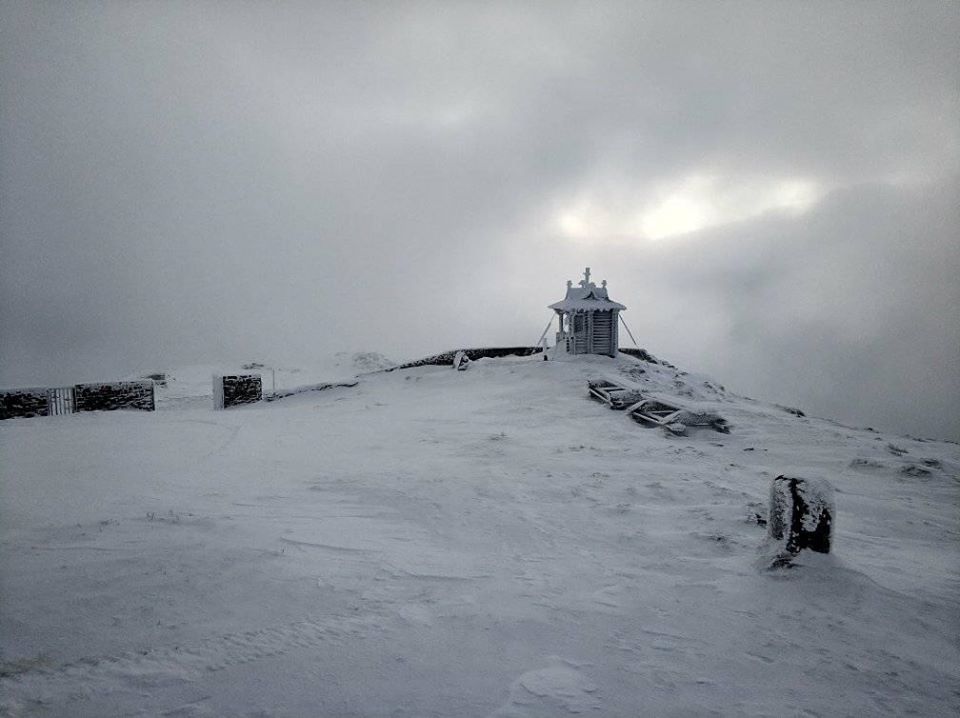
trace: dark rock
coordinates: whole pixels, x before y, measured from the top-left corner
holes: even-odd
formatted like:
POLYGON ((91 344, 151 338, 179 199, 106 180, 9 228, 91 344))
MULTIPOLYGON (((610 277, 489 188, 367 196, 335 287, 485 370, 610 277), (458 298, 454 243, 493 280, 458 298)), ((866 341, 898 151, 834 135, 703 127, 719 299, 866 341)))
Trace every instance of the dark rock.
POLYGON ((831 548, 831 537, 835 511, 832 486, 826 480, 787 477, 782 475, 773 480, 771 487, 768 532, 769 539, 778 546, 779 565, 783 565, 783 561, 805 549, 821 553, 829 553, 831 548))
POLYGON ((798 417, 804 417, 806 416, 804 412, 798 408, 780 405, 777 406, 782 409, 788 413, 798 417))

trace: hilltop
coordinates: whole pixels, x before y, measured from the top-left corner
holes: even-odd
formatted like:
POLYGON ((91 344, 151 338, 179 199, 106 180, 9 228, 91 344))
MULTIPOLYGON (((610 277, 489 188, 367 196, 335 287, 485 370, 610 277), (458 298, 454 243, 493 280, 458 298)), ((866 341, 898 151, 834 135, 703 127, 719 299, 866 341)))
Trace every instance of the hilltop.
MULTIPOLYGON (((206 399, 210 367, 171 370, 156 413, 110 412, 0 422, 3 609, 0 619, 3 715, 334 716, 554 716, 572 713, 609 716, 951 715, 960 711, 960 576, 958 515, 960 446, 852 428, 730 393, 715 381, 662 364, 592 356, 547 363, 536 357, 477 360, 463 373, 439 366, 366 374, 354 388, 337 388, 216 413, 206 399), (834 554, 805 557, 791 570, 766 571, 757 563, 770 481, 783 472, 828 479, 838 491, 834 554), (718 412, 732 425, 730 435, 704 431, 683 438, 645 428, 587 398, 586 379, 603 375, 718 412)), ((342 378, 317 371, 304 381, 342 378)), ((361 371, 340 358, 341 374, 361 371)), ((380 357, 367 370, 390 366, 380 357)))

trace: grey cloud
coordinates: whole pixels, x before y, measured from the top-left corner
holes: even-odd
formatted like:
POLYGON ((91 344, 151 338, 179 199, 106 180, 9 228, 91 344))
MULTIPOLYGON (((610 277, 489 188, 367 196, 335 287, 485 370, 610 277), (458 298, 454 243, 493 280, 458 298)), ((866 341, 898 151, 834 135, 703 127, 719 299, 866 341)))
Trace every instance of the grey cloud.
MULTIPOLYGON (((172 363, 255 356, 303 358, 343 348, 369 348, 409 356, 466 343, 535 341, 564 280, 588 264, 607 277, 653 349, 715 373, 720 380, 785 401, 783 388, 838 417, 937 434, 935 423, 893 401, 862 402, 872 386, 896 396, 957 398, 952 329, 957 297, 950 289, 958 223, 949 201, 960 166, 960 11, 956 4, 560 3, 229 4, 175 3, 5 3, 0 10, 0 381, 10 384, 102 377, 172 363), (724 181, 807 178, 832 191, 811 213, 793 218, 767 216, 673 240, 577 244, 556 232, 556 211, 585 191, 603 198, 609 188, 643 198, 662 185, 701 172, 717 173, 724 181), (902 375, 911 353, 909 345, 929 357, 929 390, 902 375), (648 291, 655 291, 659 310, 646 311, 648 291), (789 366, 790 382, 776 380, 789 366)), ((934 412, 949 435, 958 436, 942 401, 934 412)))
POLYGON ((959 176, 938 189, 907 192, 881 185, 865 185, 833 193, 819 207, 802 217, 769 216, 688 237, 670 246, 654 245, 653 251, 632 253, 605 251, 600 259, 617 269, 617 297, 628 305, 627 320, 640 340, 683 366, 704 369, 740 392, 801 406, 813 413, 854 423, 933 436, 960 436, 960 422, 954 409, 960 393, 960 292, 960 245, 957 241, 959 176))

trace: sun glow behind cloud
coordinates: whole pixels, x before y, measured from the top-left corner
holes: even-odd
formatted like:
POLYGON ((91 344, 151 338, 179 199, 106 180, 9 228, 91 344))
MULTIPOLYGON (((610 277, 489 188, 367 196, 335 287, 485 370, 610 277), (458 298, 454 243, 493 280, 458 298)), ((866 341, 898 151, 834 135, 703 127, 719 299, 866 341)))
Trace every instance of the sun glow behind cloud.
POLYGON ((659 240, 748 219, 773 211, 799 214, 809 210, 824 194, 823 186, 811 180, 801 178, 743 179, 711 174, 697 174, 649 189, 625 191, 621 189, 588 190, 557 213, 556 225, 562 236, 579 243, 633 241, 638 239, 659 240))

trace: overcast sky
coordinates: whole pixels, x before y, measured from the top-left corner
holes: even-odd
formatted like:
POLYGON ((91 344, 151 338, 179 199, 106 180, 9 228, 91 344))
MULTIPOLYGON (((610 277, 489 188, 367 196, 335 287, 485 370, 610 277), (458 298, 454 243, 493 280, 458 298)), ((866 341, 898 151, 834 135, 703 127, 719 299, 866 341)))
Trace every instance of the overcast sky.
POLYGON ((960 439, 960 4, 953 2, 707 3, 191 2, 1 3, 0 25, 0 383, 10 386, 116 378, 140 371, 224 360, 303 362, 341 350, 371 349, 402 359, 464 345, 533 344, 551 316, 546 308, 587 265, 604 279, 641 345, 687 369, 711 374, 728 388, 848 422, 928 436, 960 439))

